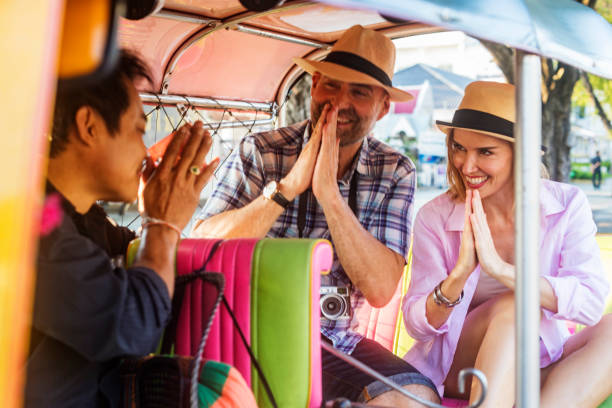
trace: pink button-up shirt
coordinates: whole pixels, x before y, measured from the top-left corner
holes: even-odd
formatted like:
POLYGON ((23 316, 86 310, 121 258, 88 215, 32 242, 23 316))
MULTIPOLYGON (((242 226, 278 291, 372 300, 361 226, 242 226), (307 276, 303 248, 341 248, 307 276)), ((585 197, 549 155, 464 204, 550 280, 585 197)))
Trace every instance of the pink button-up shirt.
MULTIPOLYGON (((540 334, 543 350, 541 361, 542 368, 560 358, 569 333, 564 320, 569 320, 588 325, 596 324, 601 318, 609 286, 604 274, 599 249, 595 240, 596 228, 587 198, 581 190, 571 185, 542 180, 540 191, 541 213, 540 255, 540 273, 551 285, 557 298, 558 313, 543 309, 540 334)), ((446 322, 437 329, 430 325, 426 316, 426 298, 440 281, 446 278, 455 265, 458 256, 464 221, 464 203, 451 201, 446 192, 426 204, 417 214, 414 227, 413 261, 410 287, 403 301, 404 322, 409 333, 416 341, 404 358, 434 382, 442 396, 443 382, 451 366, 463 324, 480 276, 480 267, 476 268, 465 283, 463 301, 454 308, 446 322)))

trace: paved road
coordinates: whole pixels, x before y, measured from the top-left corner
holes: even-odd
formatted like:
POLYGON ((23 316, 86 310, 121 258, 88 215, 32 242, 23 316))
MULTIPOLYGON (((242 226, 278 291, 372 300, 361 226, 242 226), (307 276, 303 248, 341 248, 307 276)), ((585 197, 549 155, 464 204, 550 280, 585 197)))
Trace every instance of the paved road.
POLYGON ((580 181, 573 184, 577 185, 586 193, 592 209, 594 219, 598 228, 598 233, 603 234, 612 234, 612 178, 609 178, 602 182, 601 188, 597 190, 594 189, 590 181, 580 181))
MULTIPOLYGON (((603 234, 612 234, 612 178, 609 178, 602 182, 602 186, 599 190, 595 190, 589 180, 580 180, 573 183, 582 189, 586 193, 593 212, 593 216, 598 228, 598 233, 603 234)), ((415 208, 414 212, 415 216, 419 208, 427 202, 434 198, 445 190, 434 188, 420 187, 415 197, 415 208)))
MULTIPOLYGON (((602 182, 602 187, 598 190, 594 190, 590 181, 580 181, 573 183, 580 187, 586 193, 592 208, 594 218, 597 225, 599 233, 608 234, 612 234, 612 177, 602 182)), ((426 203, 445 191, 445 189, 423 187, 419 187, 415 197, 414 210, 413 216, 416 215, 417 211, 426 203)), ((111 216, 121 225, 125 225, 136 218, 136 219, 130 226, 135 229, 140 226, 140 222, 135 206, 131 206, 123 218, 117 213, 119 206, 113 206, 113 208, 108 208, 107 210, 111 216)), ((189 226, 185 231, 191 231, 189 226)))

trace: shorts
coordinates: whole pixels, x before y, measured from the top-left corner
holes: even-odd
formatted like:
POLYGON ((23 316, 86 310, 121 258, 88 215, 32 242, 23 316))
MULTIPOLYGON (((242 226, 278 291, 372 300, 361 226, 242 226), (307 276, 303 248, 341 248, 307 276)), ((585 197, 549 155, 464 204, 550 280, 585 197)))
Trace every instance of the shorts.
MULTIPOLYGON (((393 389, 390 387, 333 355, 325 350, 322 350, 322 372, 323 400, 327 401, 343 397, 355 402, 366 402, 393 389)), ((362 339, 350 355, 401 386, 417 384, 429 387, 438 395, 437 390, 433 382, 408 363, 395 355, 373 340, 367 339, 362 339)), ((330 341, 322 336, 322 341, 330 341)))

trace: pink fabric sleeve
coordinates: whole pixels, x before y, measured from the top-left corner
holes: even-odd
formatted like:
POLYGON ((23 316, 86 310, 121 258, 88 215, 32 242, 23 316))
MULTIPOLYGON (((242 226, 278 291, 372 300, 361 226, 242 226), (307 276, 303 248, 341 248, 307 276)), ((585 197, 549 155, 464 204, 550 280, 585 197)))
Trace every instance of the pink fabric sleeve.
POLYGON ((606 297, 609 291, 609 285, 604 274, 599 248, 595 239, 596 228, 587 199, 583 192, 578 190, 574 196, 570 197, 561 221, 567 225, 560 225, 565 228, 561 250, 558 261, 559 268, 554 276, 545 276, 552 287, 557 298, 558 313, 543 309, 545 317, 576 321, 581 324, 590 325, 596 324, 602 316, 606 297))
POLYGON ((430 202, 419 211, 415 220, 414 231, 413 256, 409 289, 404 298, 402 308, 405 326, 410 336, 419 341, 428 341, 435 337, 448 331, 448 321, 437 329, 430 325, 426 316, 426 300, 437 284, 448 276, 448 271, 445 265, 445 253, 440 234, 444 232, 444 225, 438 214, 431 210, 436 202, 430 202))

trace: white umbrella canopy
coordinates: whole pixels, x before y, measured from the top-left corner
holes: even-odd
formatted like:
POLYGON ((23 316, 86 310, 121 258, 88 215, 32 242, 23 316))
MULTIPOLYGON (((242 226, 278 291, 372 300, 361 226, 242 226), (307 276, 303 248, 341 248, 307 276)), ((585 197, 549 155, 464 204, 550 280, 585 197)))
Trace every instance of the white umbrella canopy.
POLYGON ((592 9, 574 0, 508 0, 498 1, 476 0, 328 0, 324 2, 339 6, 374 9, 386 14, 409 20, 414 20, 452 30, 458 30, 475 37, 503 44, 524 51, 559 60, 586 71, 607 78, 612 78, 612 25, 592 9))

